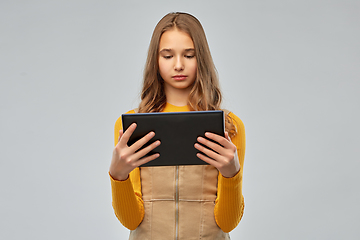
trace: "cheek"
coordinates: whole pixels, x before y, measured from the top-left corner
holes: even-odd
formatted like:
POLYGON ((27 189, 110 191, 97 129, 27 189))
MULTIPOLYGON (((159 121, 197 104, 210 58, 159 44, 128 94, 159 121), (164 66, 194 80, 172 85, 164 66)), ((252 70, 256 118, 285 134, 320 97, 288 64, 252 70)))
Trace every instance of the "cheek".
POLYGON ((165 62, 161 60, 160 59, 158 63, 159 65, 159 71, 161 75, 166 74, 168 71, 168 64, 165 62))
POLYGON ((196 60, 194 64, 192 64, 191 69, 192 75, 193 73, 196 77, 197 71, 197 63, 196 60))

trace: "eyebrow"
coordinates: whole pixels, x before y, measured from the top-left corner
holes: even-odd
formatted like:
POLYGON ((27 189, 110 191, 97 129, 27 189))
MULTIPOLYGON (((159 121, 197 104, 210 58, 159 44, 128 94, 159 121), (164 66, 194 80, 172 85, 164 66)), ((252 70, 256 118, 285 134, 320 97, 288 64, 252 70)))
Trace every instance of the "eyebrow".
MULTIPOLYGON (((160 49, 160 53, 165 52, 170 52, 174 51, 171 49, 165 48, 161 50, 160 49)), ((195 49, 193 48, 189 48, 184 50, 186 52, 191 52, 191 51, 195 52, 195 49)))

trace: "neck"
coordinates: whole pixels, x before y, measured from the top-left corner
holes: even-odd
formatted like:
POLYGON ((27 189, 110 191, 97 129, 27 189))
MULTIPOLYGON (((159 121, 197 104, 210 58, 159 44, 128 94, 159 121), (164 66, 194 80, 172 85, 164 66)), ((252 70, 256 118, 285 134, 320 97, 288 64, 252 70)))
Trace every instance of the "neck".
POLYGON ((192 88, 186 89, 165 88, 166 99, 168 103, 169 103, 176 106, 186 106, 188 103, 188 99, 191 89, 192 88))

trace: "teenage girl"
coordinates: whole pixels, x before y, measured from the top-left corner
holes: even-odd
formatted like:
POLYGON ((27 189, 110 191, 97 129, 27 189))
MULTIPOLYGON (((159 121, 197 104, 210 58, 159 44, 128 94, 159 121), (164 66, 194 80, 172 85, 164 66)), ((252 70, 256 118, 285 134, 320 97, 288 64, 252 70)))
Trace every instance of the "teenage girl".
MULTIPOLYGON (((131 146, 126 145, 136 126, 135 122, 123 133, 120 117, 115 123, 115 143, 109 172, 111 180, 113 205, 116 216, 123 225, 131 230, 129 239, 143 240, 150 239, 158 240, 181 239, 187 240, 196 239, 230 239, 228 232, 234 229, 242 218, 244 207, 244 199, 242 193, 242 182, 245 145, 245 137, 244 126, 241 120, 231 112, 226 111, 225 137, 210 133, 204 135, 215 142, 200 137, 196 140, 209 148, 206 148, 197 143, 193 146, 201 152, 197 157, 211 165, 151 167, 138 167, 157 158, 159 154, 144 156, 162 143, 157 141, 139 151, 137 150, 156 135, 152 131, 131 146)), ((155 27, 150 44, 145 68, 141 102, 138 108, 127 113, 203 111, 210 110, 220 110, 222 96, 219 87, 218 79, 204 31, 200 23, 194 16, 184 13, 170 13, 163 17, 155 27)))

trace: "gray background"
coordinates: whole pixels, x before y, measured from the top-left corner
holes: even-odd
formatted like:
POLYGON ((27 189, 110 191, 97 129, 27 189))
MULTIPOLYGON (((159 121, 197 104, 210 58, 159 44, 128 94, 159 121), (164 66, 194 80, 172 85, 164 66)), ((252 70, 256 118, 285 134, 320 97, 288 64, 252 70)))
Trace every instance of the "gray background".
POLYGON ((162 16, 171 11, 183 11, 191 13, 200 19, 205 29, 216 66, 218 70, 225 99, 224 106, 237 114, 245 123, 247 134, 247 147, 244 172, 245 215, 239 226, 231 233, 232 239, 358 239, 360 235, 359 150, 359 124, 360 2, 356 0, 246 1, 104 1, 85 0, 47 1, 43 0, 23 1, 0 0, 0 149, 0 202, 0 239, 126 239, 129 233, 117 220, 113 213, 108 169, 113 147, 113 124, 120 114, 137 106, 144 63, 149 42, 153 29, 162 16))

